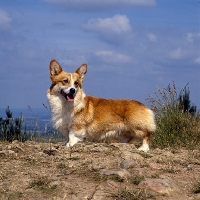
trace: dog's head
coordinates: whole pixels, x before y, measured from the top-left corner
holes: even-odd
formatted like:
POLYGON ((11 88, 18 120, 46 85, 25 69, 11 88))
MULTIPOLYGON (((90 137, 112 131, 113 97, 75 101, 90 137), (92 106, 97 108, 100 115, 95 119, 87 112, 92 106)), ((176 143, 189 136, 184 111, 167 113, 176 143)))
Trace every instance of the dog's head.
POLYGON ((64 72, 62 68, 56 60, 52 60, 50 63, 50 77, 52 81, 52 84, 50 89, 50 93, 56 93, 64 97, 67 102, 73 102, 78 92, 82 87, 82 82, 83 84, 84 77, 87 71, 87 64, 83 64, 73 73, 64 72))

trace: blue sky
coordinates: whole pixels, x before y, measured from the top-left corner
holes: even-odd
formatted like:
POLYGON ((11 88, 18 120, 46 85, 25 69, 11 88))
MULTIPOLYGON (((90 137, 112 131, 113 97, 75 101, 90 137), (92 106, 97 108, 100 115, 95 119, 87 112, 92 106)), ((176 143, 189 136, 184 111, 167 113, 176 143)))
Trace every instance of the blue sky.
POLYGON ((103 0, 37 0, 33 1, 25 0, 2 0, 0 4, 0 57, 1 61, 0 70, 0 90, 1 94, 0 101, 0 109, 9 106, 13 108, 25 108, 29 105, 33 108, 41 108, 43 103, 47 106, 46 91, 51 83, 49 77, 49 63, 51 59, 56 59, 66 71, 73 72, 83 63, 87 63, 89 68, 84 83, 85 94, 107 98, 123 98, 135 99, 147 104, 146 97, 156 91, 156 86, 163 88, 175 81, 176 86, 179 90, 189 82, 191 101, 200 108, 200 2, 196 0, 103 0))

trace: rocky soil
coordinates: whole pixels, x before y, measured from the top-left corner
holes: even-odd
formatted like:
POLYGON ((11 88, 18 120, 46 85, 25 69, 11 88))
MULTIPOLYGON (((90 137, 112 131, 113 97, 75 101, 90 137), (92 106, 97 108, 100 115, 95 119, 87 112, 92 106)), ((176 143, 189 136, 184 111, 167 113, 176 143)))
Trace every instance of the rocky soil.
POLYGON ((23 143, 15 141, 12 143, 0 142, 0 199, 24 199, 28 200, 37 199, 68 200, 142 200, 150 199, 159 200, 200 200, 200 154, 199 150, 171 149, 154 149, 146 153, 138 151, 133 144, 108 143, 80 143, 71 148, 67 148, 61 143, 51 144, 53 143, 38 143, 30 141, 23 143))

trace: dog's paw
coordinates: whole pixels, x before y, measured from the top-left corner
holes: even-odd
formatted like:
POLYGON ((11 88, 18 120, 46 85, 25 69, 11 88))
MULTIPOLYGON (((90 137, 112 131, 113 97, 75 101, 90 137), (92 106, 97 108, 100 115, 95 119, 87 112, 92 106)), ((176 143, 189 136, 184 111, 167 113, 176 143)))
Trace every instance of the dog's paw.
POLYGON ((142 145, 142 146, 137 149, 140 151, 148 152, 149 150, 149 145, 145 144, 142 145))
POLYGON ((66 142, 66 147, 70 147, 71 146, 69 142, 67 144, 66 142))

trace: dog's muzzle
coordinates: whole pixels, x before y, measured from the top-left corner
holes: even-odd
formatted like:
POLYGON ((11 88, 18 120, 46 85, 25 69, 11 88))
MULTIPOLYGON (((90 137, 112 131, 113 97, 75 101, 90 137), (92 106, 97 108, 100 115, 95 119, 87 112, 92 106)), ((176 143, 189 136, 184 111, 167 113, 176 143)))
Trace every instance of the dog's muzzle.
POLYGON ((74 98, 76 90, 73 88, 70 89, 68 94, 64 92, 63 88, 60 92, 61 95, 68 101, 73 102, 74 100, 74 98))

